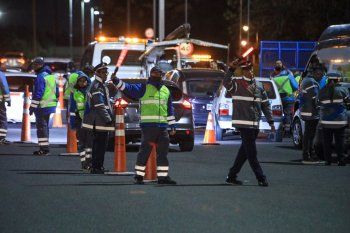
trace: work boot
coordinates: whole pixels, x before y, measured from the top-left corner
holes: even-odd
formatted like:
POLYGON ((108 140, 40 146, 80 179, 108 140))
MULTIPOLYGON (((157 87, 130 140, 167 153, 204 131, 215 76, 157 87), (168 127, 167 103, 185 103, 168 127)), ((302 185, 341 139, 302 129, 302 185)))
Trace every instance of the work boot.
POLYGON ((175 185, 176 183, 177 182, 173 180, 168 176, 164 177, 159 177, 158 180, 158 184, 162 184, 175 185))
POLYGON ((144 176, 136 175, 134 177, 134 183, 140 185, 144 184, 143 177, 144 176))
POLYGON ((39 149, 41 150, 35 151, 34 150, 33 155, 40 156, 46 156, 50 154, 48 150, 43 150, 39 149))
POLYGON ((264 180, 258 180, 258 185, 260 186, 267 187, 269 185, 266 179, 262 179, 264 180))
POLYGON ((244 183, 241 181, 236 179, 236 177, 227 176, 225 182, 227 183, 225 184, 237 185, 241 185, 244 183))
POLYGON ((10 141, 9 141, 4 138, 0 139, 0 145, 9 145, 10 143, 10 141))

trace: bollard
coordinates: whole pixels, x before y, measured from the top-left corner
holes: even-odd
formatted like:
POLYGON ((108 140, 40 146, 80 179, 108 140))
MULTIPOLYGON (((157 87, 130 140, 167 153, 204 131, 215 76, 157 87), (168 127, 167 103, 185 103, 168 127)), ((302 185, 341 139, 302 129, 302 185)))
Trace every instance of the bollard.
POLYGON ((29 142, 31 139, 31 129, 30 120, 29 109, 30 105, 29 94, 29 86, 27 85, 25 85, 25 90, 23 98, 23 112, 22 121, 21 138, 21 142, 29 142))
POLYGON ((155 181, 157 178, 157 161, 156 163, 157 157, 156 147, 155 143, 152 143, 152 149, 148 160, 146 166, 145 175, 144 180, 147 181, 155 181))
POLYGON ((215 133, 213 119, 212 114, 210 111, 208 114, 208 118, 207 122, 206 129, 202 145, 218 145, 220 144, 216 142, 216 137, 215 133))

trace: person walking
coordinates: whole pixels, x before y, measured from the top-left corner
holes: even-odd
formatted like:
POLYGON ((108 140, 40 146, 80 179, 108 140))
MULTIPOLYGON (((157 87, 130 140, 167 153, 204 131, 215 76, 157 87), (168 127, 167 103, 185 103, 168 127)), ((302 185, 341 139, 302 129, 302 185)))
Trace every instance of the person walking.
POLYGON ((245 162, 248 159, 250 165, 258 181, 258 186, 268 186, 268 182, 260 165, 257 156, 256 140, 259 132, 259 122, 261 118, 261 111, 263 112, 273 132, 276 131, 275 130, 271 107, 266 92, 258 86, 254 78, 253 70, 251 61, 241 61, 237 59, 230 63, 230 67, 224 79, 224 85, 229 95, 232 96, 233 103, 232 126, 236 128, 241 133, 242 142, 233 165, 230 169, 226 179, 226 183, 238 185, 242 185, 242 181, 238 180, 237 176, 245 162), (243 77, 234 77, 234 73, 237 67, 240 67, 243 77))
POLYGON ((39 150, 33 152, 33 155, 41 155, 39 156, 49 155, 50 150, 49 147, 49 123, 50 115, 56 111, 56 107, 57 105, 59 92, 56 83, 56 77, 52 75, 49 67, 45 65, 43 57, 38 57, 33 60, 32 66, 37 76, 34 82, 34 90, 33 90, 31 103, 29 111, 30 115, 35 114, 36 120, 37 136, 38 140, 39 150))
POLYGON ((6 77, 4 73, 0 71, 0 145, 6 145, 10 143, 6 138, 7 134, 7 114, 6 103, 9 108, 11 106, 11 102, 9 86, 6 77))
POLYGON ((140 113, 141 117, 140 124, 142 136, 141 137, 141 146, 137 158, 135 168, 136 174, 134 178, 136 184, 144 184, 143 179, 145 175, 146 165, 152 150, 152 144, 156 144, 157 156, 157 170, 158 184, 176 184, 176 182, 169 177, 169 163, 167 157, 170 139, 167 129, 169 125, 171 129, 170 135, 175 135, 175 121, 174 112, 171 95, 169 90, 162 82, 162 70, 156 66, 150 70, 150 76, 147 83, 139 84, 131 84, 125 83, 121 80, 115 77, 113 79, 113 84, 124 93, 132 98, 140 100, 140 113))
POLYGON ((332 147, 333 137, 335 140, 335 148, 337 155, 338 166, 345 166, 346 164, 344 157, 345 129, 348 124, 347 110, 347 106, 350 102, 349 97, 349 91, 346 87, 339 85, 339 81, 341 80, 341 76, 337 74, 333 74, 328 76, 328 82, 325 88, 321 89, 319 93, 320 115, 320 126, 322 127, 323 143, 323 149, 325 161, 325 165, 331 165, 332 161, 332 147))
POLYGON ((108 68, 106 63, 101 63, 94 67, 95 79, 91 84, 87 91, 85 110, 84 114, 83 119, 82 127, 87 129, 93 135, 92 146, 92 157, 91 170, 90 170, 92 174, 102 174, 106 171, 103 166, 104 162, 104 158, 107 146, 109 132, 114 132, 115 128, 113 122, 113 109, 111 108, 108 88, 105 83, 107 79, 108 73, 108 68))

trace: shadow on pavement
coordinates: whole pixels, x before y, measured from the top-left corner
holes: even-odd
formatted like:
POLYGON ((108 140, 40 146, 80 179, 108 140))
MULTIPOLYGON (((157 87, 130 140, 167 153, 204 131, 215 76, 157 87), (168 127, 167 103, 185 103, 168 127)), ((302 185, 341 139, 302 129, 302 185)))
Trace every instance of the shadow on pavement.
POLYGON ((299 151, 300 150, 296 148, 292 145, 280 145, 276 146, 276 147, 284 149, 295 150, 299 151))
POLYGON ((304 164, 300 161, 302 160, 290 160, 292 161, 287 162, 289 161, 260 161, 260 163, 269 164, 286 165, 291 165, 308 166, 324 166, 324 164, 322 163, 308 164, 304 164))

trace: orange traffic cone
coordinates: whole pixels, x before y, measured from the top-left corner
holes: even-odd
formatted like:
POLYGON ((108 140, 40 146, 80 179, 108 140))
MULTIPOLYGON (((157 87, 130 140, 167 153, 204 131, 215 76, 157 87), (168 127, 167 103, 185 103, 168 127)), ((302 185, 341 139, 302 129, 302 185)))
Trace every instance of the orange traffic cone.
POLYGON ((61 109, 61 110, 65 108, 64 103, 64 86, 63 79, 64 79, 62 75, 60 76, 59 77, 59 101, 61 109))
POLYGON ((77 142, 76 131, 71 129, 68 123, 67 125, 67 138, 66 153, 62 153, 59 155, 64 156, 77 156, 79 155, 78 150, 77 142))
POLYGON ((156 146, 153 142, 152 144, 152 150, 146 165, 146 170, 144 180, 147 181, 155 181, 157 177, 157 169, 156 171, 157 163, 156 161, 157 157, 156 150, 156 146))
POLYGON ((62 117, 60 103, 59 101, 58 104, 56 108, 56 112, 53 117, 53 127, 59 128, 63 127, 62 121, 62 117))
POLYGON ((23 112, 22 123, 21 138, 21 142, 29 142, 31 139, 31 128, 30 121, 29 108, 30 104, 29 97, 29 86, 27 85, 25 85, 24 99, 23 106, 23 112))
POLYGON ((220 144, 216 142, 216 137, 215 133, 213 119, 212 114, 210 111, 208 114, 208 118, 207 122, 206 129, 202 145, 220 145, 220 144))
POLYGON ((114 156, 114 171, 112 172, 107 172, 104 174, 111 175, 134 175, 134 172, 127 172, 126 163, 126 154, 125 133, 124 115, 124 111, 123 107, 119 106, 118 105, 115 109, 116 116, 115 121, 115 135, 114 156))

